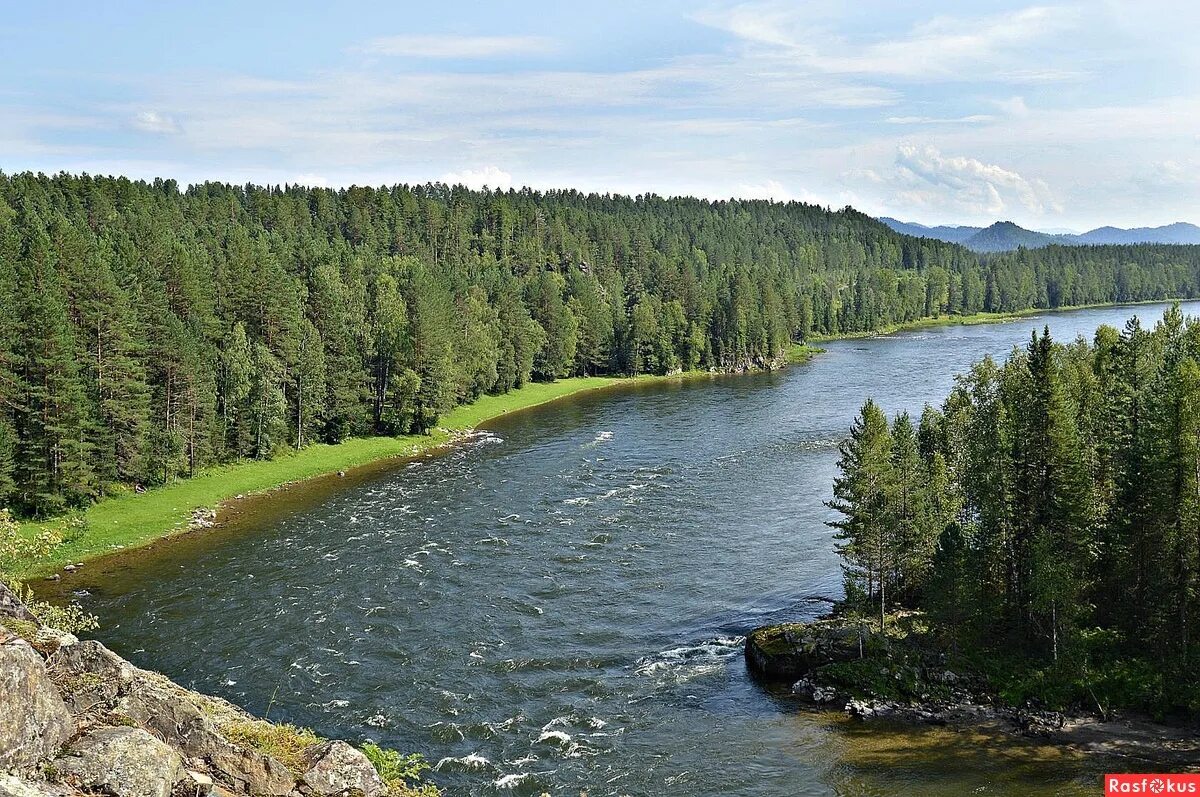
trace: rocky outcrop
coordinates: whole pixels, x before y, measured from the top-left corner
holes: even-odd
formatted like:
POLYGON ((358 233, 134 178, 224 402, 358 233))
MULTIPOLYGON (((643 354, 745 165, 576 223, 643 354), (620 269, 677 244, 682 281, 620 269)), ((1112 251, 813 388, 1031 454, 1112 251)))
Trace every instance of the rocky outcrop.
POLYGON ((0 770, 26 768, 55 754, 76 730, 70 712, 48 676, 41 655, 25 640, 0 627, 0 693, 3 697, 3 704, 0 708, 0 770))
POLYGON ((1200 760, 1200 736, 1194 727, 1174 727, 1136 717, 1098 718, 1085 713, 1065 714, 1031 705, 1007 706, 982 678, 948 670, 943 650, 921 630, 920 614, 909 612, 890 615, 887 637, 835 615, 811 622, 777 625, 756 629, 747 636, 745 650, 747 666, 753 673, 769 681, 791 683, 791 693, 807 703, 845 713, 858 720, 954 726, 1013 733, 1091 753, 1132 758, 1191 768, 1200 760))
POLYGON ((385 797, 389 790, 365 755, 345 742, 320 740, 308 733, 258 720, 229 702, 187 690, 161 675, 134 666, 95 640, 83 640, 42 626, 22 606, 0 606, 0 621, 19 631, 21 635, 0 627, 0 797, 73 797, 79 793, 132 797, 221 797, 256 794, 265 797, 385 797), (275 757, 267 738, 289 742, 286 762, 275 757))
POLYGON ((186 776, 182 759, 177 752, 141 728, 125 727, 98 727, 85 733, 70 745, 52 764, 57 777, 89 793, 100 793, 125 797, 169 797, 177 783, 183 782, 186 776))
POLYGON ((785 680, 796 680, 826 664, 858 658, 861 654, 861 637, 858 629, 830 620, 820 620, 807 623, 792 623, 758 628, 748 634, 745 646, 745 656, 749 670, 768 679, 785 680))

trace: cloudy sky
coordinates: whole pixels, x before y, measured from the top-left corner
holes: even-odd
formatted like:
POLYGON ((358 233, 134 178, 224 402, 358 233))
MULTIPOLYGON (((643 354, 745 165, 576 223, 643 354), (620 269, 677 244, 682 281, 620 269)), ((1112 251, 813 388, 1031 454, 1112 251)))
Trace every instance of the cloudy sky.
POLYGON ((988 223, 1001 218, 1044 229, 1200 221, 1200 10, 1186 2, 1093 2, 1072 4, 836 2, 455 2, 238 2, 12 3, 0 18, 0 169, 113 173, 137 177, 345 185, 443 180, 479 185, 796 199, 930 223, 988 223))

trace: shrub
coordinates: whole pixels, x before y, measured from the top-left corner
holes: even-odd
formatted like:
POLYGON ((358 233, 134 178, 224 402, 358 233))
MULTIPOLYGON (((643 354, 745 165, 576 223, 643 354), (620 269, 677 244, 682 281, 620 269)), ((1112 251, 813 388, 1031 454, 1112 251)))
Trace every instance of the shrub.
POLYGON ((402 754, 397 751, 383 748, 373 743, 367 743, 361 749, 387 786, 392 797, 438 797, 442 792, 432 784, 420 782, 424 773, 431 768, 421 754, 402 754))

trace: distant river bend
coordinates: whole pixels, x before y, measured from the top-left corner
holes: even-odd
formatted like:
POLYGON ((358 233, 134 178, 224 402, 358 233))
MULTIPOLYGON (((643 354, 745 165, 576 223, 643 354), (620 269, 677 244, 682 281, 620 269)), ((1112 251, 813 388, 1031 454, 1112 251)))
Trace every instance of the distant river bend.
POLYGON ((186 685, 330 735, 426 752, 449 794, 694 795, 1095 794, 1104 762, 972 733, 853 725, 832 715, 812 713, 748 680, 740 654, 743 632, 765 622, 814 616, 841 593, 841 580, 826 509, 839 443, 865 397, 874 396, 890 413, 942 401, 956 374, 985 355, 1002 356, 1046 323, 1061 341, 1137 314, 1151 323, 1166 305, 1099 309, 1032 317, 1005 324, 938 328, 880 338, 831 342, 812 363, 775 372, 585 394, 499 420, 465 446, 330 487, 301 488, 260 503, 223 530, 167 546, 88 575, 96 584, 81 598, 103 620, 102 638, 119 652, 186 685))

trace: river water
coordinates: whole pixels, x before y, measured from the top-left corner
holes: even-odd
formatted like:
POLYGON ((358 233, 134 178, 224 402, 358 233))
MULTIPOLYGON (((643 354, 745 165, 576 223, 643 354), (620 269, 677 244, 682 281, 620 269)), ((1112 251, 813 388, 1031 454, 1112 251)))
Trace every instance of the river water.
POLYGON ((835 715, 807 711, 785 693, 764 688, 748 678, 741 655, 742 634, 765 622, 814 617, 841 593, 840 573, 826 510, 839 442, 865 398, 871 395, 891 413, 942 401, 958 373, 986 354, 1001 357, 1045 323, 1062 341, 1137 314, 1153 322, 1165 305, 1048 314, 1003 324, 938 328, 871 339, 832 342, 810 363, 775 373, 663 383, 586 394, 498 420, 468 444, 406 464, 257 501, 226 528, 103 565, 72 580, 85 604, 102 618, 101 637, 115 650, 184 684, 331 736, 424 752, 438 768, 431 776, 451 794, 810 795, 1096 794, 1108 762, 975 732, 855 724, 835 715))

